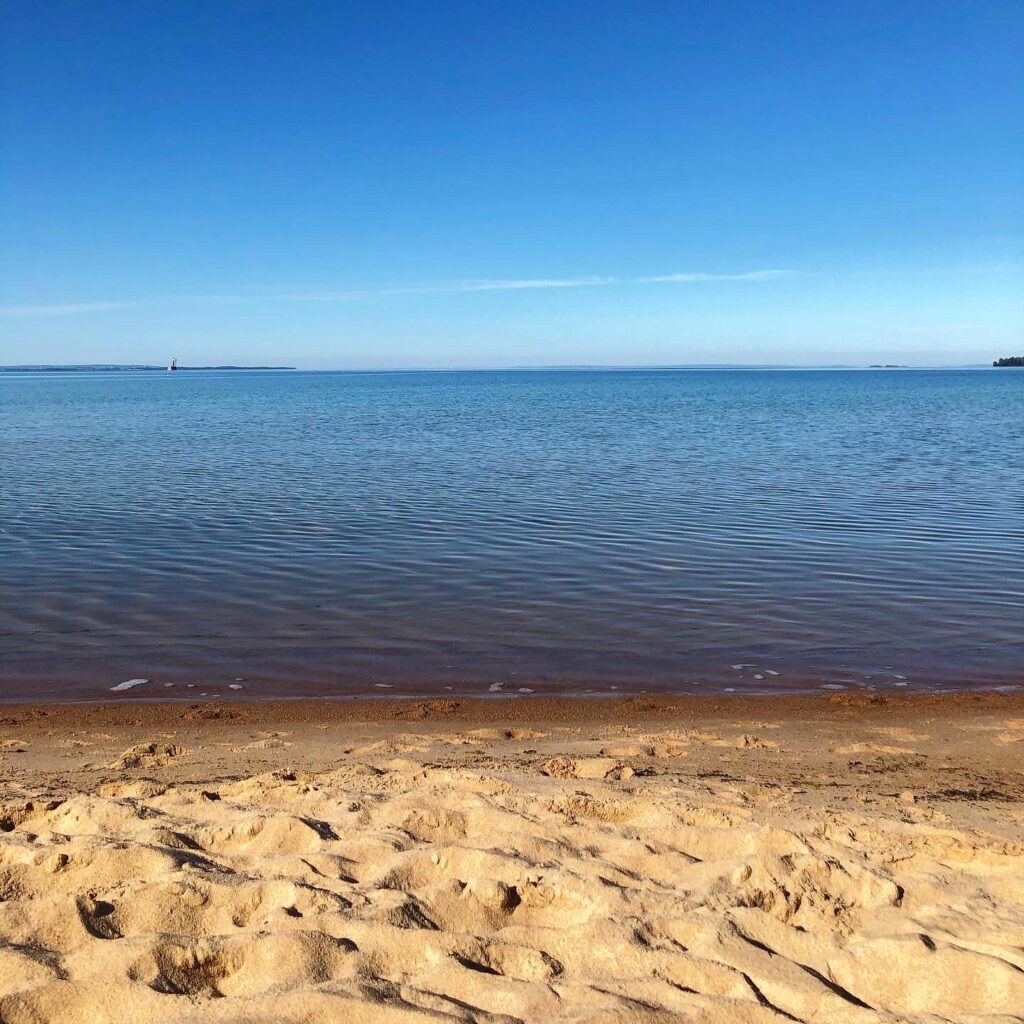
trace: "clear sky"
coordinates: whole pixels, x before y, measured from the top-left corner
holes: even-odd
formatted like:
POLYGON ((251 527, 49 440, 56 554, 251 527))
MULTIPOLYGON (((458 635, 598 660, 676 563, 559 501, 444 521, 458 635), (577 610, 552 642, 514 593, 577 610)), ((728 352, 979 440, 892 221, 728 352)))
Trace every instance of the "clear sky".
POLYGON ((726 362, 971 364, 1024 351, 1024 8, 1020 0, 809 0, 802 2, 534 0, 435 2, 18 0, 3 4, 0 362, 273 362, 312 368, 726 362))

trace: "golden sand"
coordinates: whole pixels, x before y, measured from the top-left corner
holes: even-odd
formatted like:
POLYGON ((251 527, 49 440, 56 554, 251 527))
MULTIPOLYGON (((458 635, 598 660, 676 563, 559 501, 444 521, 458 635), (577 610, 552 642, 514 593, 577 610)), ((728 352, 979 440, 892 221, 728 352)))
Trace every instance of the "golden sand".
POLYGON ((963 703, 911 702, 857 709, 838 703, 619 704, 583 714, 491 706, 421 714, 410 705, 377 706, 366 722, 318 708, 146 707, 12 712, 4 720, 0 751, 0 1019, 6 1024, 145 1021, 348 1024, 414 1022, 745 1022, 1018 1021, 1024 1018, 1024 717, 1019 699, 995 698, 963 703))

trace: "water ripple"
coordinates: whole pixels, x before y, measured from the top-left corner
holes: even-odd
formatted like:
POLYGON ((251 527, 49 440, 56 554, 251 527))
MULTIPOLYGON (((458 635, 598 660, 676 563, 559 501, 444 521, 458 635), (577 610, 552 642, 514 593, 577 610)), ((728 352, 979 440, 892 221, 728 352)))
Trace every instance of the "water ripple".
POLYGON ((365 690, 384 677, 397 691, 480 690, 513 677, 545 690, 675 687, 766 688, 812 685, 951 685, 1024 682, 1024 375, 1009 372, 621 373, 47 375, 47 379, 1 378, 0 628, 3 695, 92 693, 112 680, 143 677, 162 682, 249 680, 247 694, 365 690))

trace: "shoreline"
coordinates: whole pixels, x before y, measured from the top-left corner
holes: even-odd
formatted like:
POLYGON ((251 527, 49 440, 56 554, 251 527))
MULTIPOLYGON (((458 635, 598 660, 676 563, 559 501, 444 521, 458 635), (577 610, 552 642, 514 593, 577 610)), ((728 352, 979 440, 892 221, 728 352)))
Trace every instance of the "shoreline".
POLYGON ((168 696, 115 696, 97 700, 0 702, 0 722, 18 722, 31 718, 108 720, 113 724, 126 717, 141 724, 173 724, 183 707, 202 713, 197 716, 251 722, 275 720, 365 724, 393 721, 429 721, 470 723, 576 721, 582 724, 628 720, 642 722, 676 718, 728 716, 759 709, 777 718, 794 719, 811 714, 897 715, 922 710, 951 712, 966 709, 1024 714, 1024 686, 1012 691, 1000 688, 981 689, 881 691, 852 690, 804 693, 682 693, 663 691, 615 694, 601 692, 576 695, 555 695, 506 693, 422 695, 363 694, 317 697, 261 697, 248 695, 168 696))
POLYGON ((189 701, 198 699, 256 701, 336 701, 457 699, 621 699, 649 695, 671 695, 702 700, 733 697, 812 697, 848 693, 892 695, 979 692, 1024 693, 1024 675, 1017 666, 1000 670, 914 671, 904 665, 900 673, 888 666, 869 672, 860 669, 786 668, 782 672, 768 664, 747 663, 681 676, 658 671, 603 675, 582 670, 568 674, 526 674, 514 677, 489 673, 445 672, 368 671, 286 675, 204 670, 170 673, 152 666, 148 672, 127 664, 98 673, 69 674, 16 671, 10 662, 0 680, 0 707, 19 704, 103 703, 112 700, 189 701))
POLYGON ((957 676, 928 683, 907 680, 874 685, 850 680, 821 682, 818 673, 796 678, 773 678, 771 687, 743 678, 732 687, 717 683, 666 684, 657 680, 644 686, 633 682, 553 685, 548 681, 516 680, 514 684, 492 683, 444 685, 434 681, 408 687, 398 683, 367 682, 341 689, 297 683, 290 684, 243 677, 230 682, 202 683, 163 682, 143 677, 127 678, 115 685, 56 687, 51 680, 30 684, 22 677, 0 678, 0 710, 18 707, 103 706, 122 702, 136 704, 179 704, 203 701, 231 704, 354 703, 401 703, 439 700, 464 702, 576 702, 601 701, 620 702, 647 699, 706 702, 724 700, 827 700, 832 697, 858 699, 955 698, 959 695, 1024 695, 1024 675, 1015 673, 974 679, 957 676))
MULTIPOLYGON (((624 735, 647 731, 685 742, 687 760, 674 766, 685 775, 722 769, 759 772, 768 766, 781 777, 798 778, 809 763, 834 787, 845 785, 850 772, 866 771, 881 778, 901 776, 906 784, 932 789, 1000 792, 1024 803, 1024 772, 1014 759, 1024 748, 1024 693, 961 692, 946 694, 841 694, 771 697, 700 697, 659 694, 591 700, 569 698, 378 700, 193 701, 113 701, 83 704, 0 706, 0 788, 16 779, 61 780, 63 785, 79 786, 80 777, 115 781, 119 774, 110 771, 127 749, 184 747, 189 757, 144 756, 165 782, 187 768, 189 779, 205 781, 262 770, 327 771, 340 756, 365 742, 390 743, 397 737, 418 736, 425 744, 456 733, 501 740, 538 731, 563 738, 624 735), (931 749, 883 738, 920 736, 927 736, 931 749), (991 732, 999 741, 975 750, 970 739, 991 732)), ((633 763, 635 770, 654 770, 654 760, 633 763)), ((520 760, 531 761, 527 746, 513 751, 520 760)))

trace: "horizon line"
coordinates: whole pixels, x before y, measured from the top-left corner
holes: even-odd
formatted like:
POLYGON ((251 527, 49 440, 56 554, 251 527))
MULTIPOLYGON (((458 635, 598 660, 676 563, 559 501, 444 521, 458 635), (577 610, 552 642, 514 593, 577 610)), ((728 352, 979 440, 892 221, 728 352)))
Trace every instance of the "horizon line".
MULTIPOLYGON (((255 365, 229 364, 180 365, 178 371, 239 371, 283 373, 469 373, 506 372, 582 371, 722 370, 913 370, 996 369, 994 362, 967 363, 924 364, 869 363, 620 363, 515 364, 490 366, 475 365, 459 366, 419 366, 305 367, 261 364, 255 365)), ((31 364, 0 364, 0 372, 22 372, 27 373, 88 371, 93 372, 167 372, 165 365, 146 363, 35 363, 31 364)))

